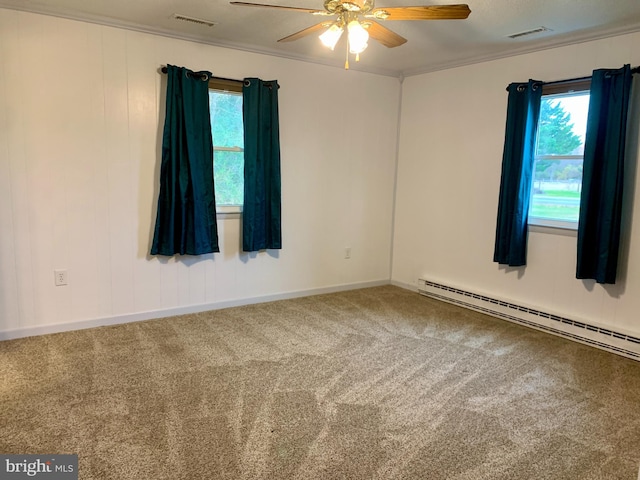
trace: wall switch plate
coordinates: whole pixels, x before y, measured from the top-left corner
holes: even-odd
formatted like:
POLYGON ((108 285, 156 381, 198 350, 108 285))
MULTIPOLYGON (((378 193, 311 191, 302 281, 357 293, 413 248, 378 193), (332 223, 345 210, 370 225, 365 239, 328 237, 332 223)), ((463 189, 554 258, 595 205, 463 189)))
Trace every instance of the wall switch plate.
POLYGON ((68 284, 68 281, 67 270, 54 270, 55 281, 55 285, 58 286, 63 286, 68 284))

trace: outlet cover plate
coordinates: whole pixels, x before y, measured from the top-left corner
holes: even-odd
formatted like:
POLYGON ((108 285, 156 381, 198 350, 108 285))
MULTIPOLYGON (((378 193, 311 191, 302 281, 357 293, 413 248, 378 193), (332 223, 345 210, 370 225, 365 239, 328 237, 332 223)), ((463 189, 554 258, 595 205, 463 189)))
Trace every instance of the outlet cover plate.
POLYGON ((55 284, 57 286, 63 286, 68 284, 67 270, 54 270, 55 284))

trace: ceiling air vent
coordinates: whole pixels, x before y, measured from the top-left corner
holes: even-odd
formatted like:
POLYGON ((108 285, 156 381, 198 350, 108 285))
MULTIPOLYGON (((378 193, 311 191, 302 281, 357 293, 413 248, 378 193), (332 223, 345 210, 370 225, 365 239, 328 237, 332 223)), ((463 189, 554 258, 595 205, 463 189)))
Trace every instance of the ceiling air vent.
POLYGON ((208 27, 212 27, 216 25, 218 23, 210 21, 179 14, 174 14, 173 13, 172 18, 177 20, 184 21, 197 24, 199 25, 203 25, 208 27))
POLYGON ((508 35, 508 37, 514 39, 526 36, 537 34, 544 32, 548 32, 553 30, 546 27, 542 26, 529 30, 508 35))

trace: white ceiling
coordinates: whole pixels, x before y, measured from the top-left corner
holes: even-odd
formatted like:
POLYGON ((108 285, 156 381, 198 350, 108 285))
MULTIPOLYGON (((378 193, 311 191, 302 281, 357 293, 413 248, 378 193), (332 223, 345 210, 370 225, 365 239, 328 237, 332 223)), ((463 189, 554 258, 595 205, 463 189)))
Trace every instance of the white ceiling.
MULTIPOLYGON (((390 49, 371 40, 358 65, 350 59, 351 68, 393 76, 406 76, 571 43, 640 30, 640 0, 467 0, 471 13, 467 20, 410 21, 386 21, 384 25, 408 39, 406 44, 390 49), (541 27, 547 27, 552 31, 511 40, 508 35, 541 27)), ((50 14, 169 35, 219 45, 342 67, 345 55, 343 39, 333 52, 322 46, 315 35, 288 43, 277 43, 278 39, 320 22, 326 18, 295 11, 234 6, 225 0, 0 0, 0 7, 50 14), (212 28, 173 19, 175 13, 216 22, 212 28)), ((386 7, 461 3, 465 0, 376 0, 376 7, 386 7)), ((258 0, 254 2, 318 9, 323 9, 323 0, 258 0)))

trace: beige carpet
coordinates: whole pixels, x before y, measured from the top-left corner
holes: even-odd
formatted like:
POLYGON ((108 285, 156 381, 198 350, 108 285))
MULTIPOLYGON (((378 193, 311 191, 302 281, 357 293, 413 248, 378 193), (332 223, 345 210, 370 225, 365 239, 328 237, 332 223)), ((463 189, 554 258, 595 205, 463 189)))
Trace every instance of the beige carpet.
POLYGON ((611 479, 636 480, 640 461, 640 363, 443 303, 389 286, 236 308, 174 318, 0 342, 0 453, 79 453, 80 479, 443 479, 467 480, 534 479, 570 480, 611 479))

